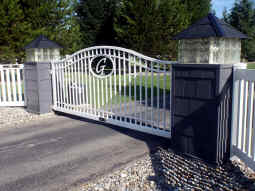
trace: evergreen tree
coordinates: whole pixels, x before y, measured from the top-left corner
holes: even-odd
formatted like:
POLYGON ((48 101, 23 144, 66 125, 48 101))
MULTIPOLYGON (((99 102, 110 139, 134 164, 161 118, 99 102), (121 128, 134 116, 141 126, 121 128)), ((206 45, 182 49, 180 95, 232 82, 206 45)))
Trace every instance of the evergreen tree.
POLYGON ((62 54, 69 54, 81 48, 80 37, 81 39, 81 35, 74 10, 74 0, 3 0, 0 6, 0 21, 1 25, 0 30, 0 60, 13 60, 17 58, 22 62, 25 56, 24 50, 24 46, 41 34, 45 35, 50 39, 57 42, 63 46, 62 54))
POLYGON ((14 62, 16 58, 19 58, 24 57, 24 53, 22 50, 25 45, 25 44, 29 41, 25 38, 30 35, 31 31, 31 25, 25 19, 25 17, 18 0, 11 0, 13 1, 6 0, 2 0, 1 4, 0 5, 0 40, 0 62, 5 61, 9 61, 14 62))
POLYGON ((90 46, 104 44, 110 44, 122 46, 139 51, 145 54, 153 56, 160 55, 168 55, 172 57, 176 57, 177 51, 177 42, 171 40, 173 36, 188 26, 193 22, 208 14, 211 8, 211 0, 170 0, 118 0, 80 0, 77 5, 77 9, 76 9, 82 34, 82 40, 85 47, 90 46))
POLYGON ((151 56, 164 55, 170 55, 170 57, 176 57, 176 42, 172 40, 173 35, 179 32, 189 25, 189 19, 186 13, 186 7, 178 0, 174 0, 170 1, 166 0, 144 0, 140 1, 130 0, 124 0, 120 5, 115 14, 119 16, 115 18, 115 23, 114 28, 117 34, 117 38, 119 43, 127 47, 138 51, 151 56))
POLYGON ((114 38, 115 34, 113 28, 113 21, 115 13, 115 9, 117 4, 117 0, 107 0, 109 1, 101 0, 80 0, 76 8, 77 14, 79 18, 79 23, 81 28, 82 34, 83 32, 82 37, 85 48, 86 47, 98 44, 113 44, 114 42, 114 38))
POLYGON ((229 14, 225 13, 225 17, 224 20, 243 33, 248 35, 250 39, 246 40, 243 41, 242 46, 242 57, 248 59, 255 59, 255 14, 254 5, 252 1, 250 0, 238 0, 240 1, 236 1, 234 5, 229 14))
POLYGON ((223 14, 223 20, 227 23, 229 23, 228 18, 229 17, 228 14, 226 7, 224 7, 223 14))
POLYGON ((69 54, 81 48, 81 42, 80 44, 81 35, 79 27, 78 21, 75 14, 75 6, 77 2, 73 0, 20 0, 22 5, 25 16, 27 20, 31 25, 33 32, 34 33, 30 35, 31 41, 39 35, 43 34, 52 40, 57 42, 63 46, 63 54, 69 54))
POLYGON ((191 23, 193 23, 206 16, 211 11, 211 0, 182 0, 183 3, 187 6, 187 10, 186 14, 188 14, 190 18, 191 23))

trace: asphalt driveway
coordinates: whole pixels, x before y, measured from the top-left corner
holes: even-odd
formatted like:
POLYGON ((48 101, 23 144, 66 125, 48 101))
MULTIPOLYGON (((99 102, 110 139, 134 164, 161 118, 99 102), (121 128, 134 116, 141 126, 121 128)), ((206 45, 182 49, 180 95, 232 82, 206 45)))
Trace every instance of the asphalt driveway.
POLYGON ((16 129, 10 128, 0 129, 0 191, 44 191, 67 190, 71 188, 108 172, 142 156, 149 152, 153 152, 158 145, 166 144, 168 140, 129 130, 119 127, 106 125, 86 120, 63 116, 57 116, 57 117, 38 122, 35 121, 16 129))

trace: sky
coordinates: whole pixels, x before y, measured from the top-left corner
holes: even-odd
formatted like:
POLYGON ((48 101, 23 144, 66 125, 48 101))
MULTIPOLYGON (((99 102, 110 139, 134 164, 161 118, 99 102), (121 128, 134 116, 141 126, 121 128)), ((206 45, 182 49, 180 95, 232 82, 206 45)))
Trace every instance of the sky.
POLYGON ((235 1, 236 0, 212 0, 213 9, 217 12, 216 13, 217 17, 222 18, 222 14, 225 6, 227 9, 228 10, 232 8, 235 1))

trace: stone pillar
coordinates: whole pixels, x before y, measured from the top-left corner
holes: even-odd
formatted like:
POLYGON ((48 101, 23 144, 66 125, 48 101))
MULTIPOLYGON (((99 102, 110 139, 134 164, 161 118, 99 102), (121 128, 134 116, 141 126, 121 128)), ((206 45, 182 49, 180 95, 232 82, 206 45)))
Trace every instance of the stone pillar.
POLYGON ((172 142, 175 148, 183 153, 191 155, 212 163, 220 164, 229 159, 230 150, 229 143, 230 145, 232 102, 232 81, 233 77, 232 69, 232 65, 188 64, 177 64, 173 66, 173 87, 172 91, 173 121, 173 133, 172 142))
POLYGON ((51 82, 50 67, 50 63, 48 62, 26 62, 25 65, 24 69, 25 73, 25 90, 27 109, 28 111, 33 113, 42 114, 51 112, 52 96, 52 87, 51 82))
POLYGON ((173 66, 173 92, 172 96, 173 124, 173 143, 177 149, 183 152, 207 161, 213 163, 219 164, 229 159, 230 155, 231 124, 232 106, 233 72, 233 64, 240 64, 241 48, 241 39, 247 39, 248 37, 222 21, 212 14, 209 14, 175 36, 174 39, 179 41, 179 57, 178 55, 179 64, 173 66))
POLYGON ((41 35, 25 46, 26 52, 26 61, 24 69, 25 69, 25 94, 26 98, 27 110, 31 112, 41 114, 51 112, 52 96, 52 87, 50 70, 52 61, 56 61, 60 59, 60 50, 61 46, 54 42, 48 39, 45 36, 41 35))

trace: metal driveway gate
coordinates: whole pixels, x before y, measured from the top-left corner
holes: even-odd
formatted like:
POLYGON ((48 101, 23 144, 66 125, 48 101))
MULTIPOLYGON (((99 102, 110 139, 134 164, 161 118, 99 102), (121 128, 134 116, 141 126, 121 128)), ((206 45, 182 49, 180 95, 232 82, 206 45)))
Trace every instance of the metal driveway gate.
POLYGON ((101 46, 97 46, 79 51, 65 59, 52 63, 53 102, 53 109, 58 111, 96 120, 104 121, 108 123, 140 131, 169 138, 171 137, 171 65, 172 62, 163 61, 147 57, 131 50, 117 47, 101 46))

